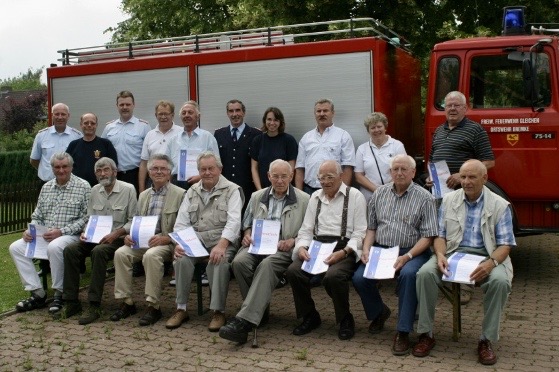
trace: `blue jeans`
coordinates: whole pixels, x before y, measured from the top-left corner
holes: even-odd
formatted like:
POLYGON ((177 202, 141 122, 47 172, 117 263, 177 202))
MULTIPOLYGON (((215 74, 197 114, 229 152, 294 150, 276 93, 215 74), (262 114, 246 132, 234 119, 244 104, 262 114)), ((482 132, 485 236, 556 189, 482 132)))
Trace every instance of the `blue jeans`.
MULTIPOLYGON (((397 278, 397 288, 399 307, 399 316, 397 326, 397 331, 404 332, 412 332, 415 315, 418 302, 416 292, 416 273, 431 256, 431 251, 428 249, 421 254, 406 263, 401 269, 397 278)), ((363 275, 365 268, 365 264, 361 263, 353 275, 352 282, 360 297, 368 320, 372 321, 378 317, 382 312, 384 305, 376 284, 377 280, 373 279, 364 278, 363 275)), ((399 255, 404 255, 409 251, 409 247, 399 250, 399 255)))

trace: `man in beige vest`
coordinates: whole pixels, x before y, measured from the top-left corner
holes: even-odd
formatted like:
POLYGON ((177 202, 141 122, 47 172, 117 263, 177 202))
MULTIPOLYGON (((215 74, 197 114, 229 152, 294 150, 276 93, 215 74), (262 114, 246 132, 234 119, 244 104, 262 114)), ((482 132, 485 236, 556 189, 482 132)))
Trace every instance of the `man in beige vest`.
MULTIPOLYGON (((197 165, 201 179, 189 189, 179 211, 175 225, 174 230, 179 231, 192 226, 201 242, 209 254, 207 272, 211 294, 210 309, 212 313, 209 330, 216 333, 225 323, 224 311, 230 276, 230 264, 239 246, 241 223, 241 211, 244 201, 244 197, 241 187, 229 181, 221 175, 223 166, 219 158, 214 153, 207 151, 201 153, 197 159, 197 165)), ((170 329, 176 328, 189 319, 187 308, 191 284, 196 263, 204 261, 206 257, 188 257, 183 249, 177 244, 174 253, 174 263, 177 295, 176 299, 177 309, 173 316, 167 321, 166 327, 170 329)))

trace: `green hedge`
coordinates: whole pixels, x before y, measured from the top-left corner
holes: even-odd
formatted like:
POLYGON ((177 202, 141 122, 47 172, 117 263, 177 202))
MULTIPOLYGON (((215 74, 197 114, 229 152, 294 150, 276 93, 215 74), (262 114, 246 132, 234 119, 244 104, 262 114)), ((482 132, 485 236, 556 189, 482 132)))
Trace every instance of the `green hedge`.
POLYGON ((0 153, 0 184, 2 185, 17 184, 36 181, 37 179, 37 170, 32 167, 29 161, 30 157, 30 150, 26 150, 24 151, 13 151, 0 153))

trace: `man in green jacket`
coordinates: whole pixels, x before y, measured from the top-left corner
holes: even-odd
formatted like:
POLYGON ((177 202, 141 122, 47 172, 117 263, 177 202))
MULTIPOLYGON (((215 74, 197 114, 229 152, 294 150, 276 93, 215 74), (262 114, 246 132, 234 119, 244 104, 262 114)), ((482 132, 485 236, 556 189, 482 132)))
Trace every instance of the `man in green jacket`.
POLYGON ((286 161, 279 159, 272 162, 269 167, 268 176, 272 186, 253 193, 249 202, 244 216, 242 225, 244 233, 242 241, 242 248, 231 264, 244 301, 237 315, 219 330, 220 337, 236 342, 243 343, 247 341, 248 334, 253 327, 267 322, 269 314, 269 304, 272 293, 292 261, 291 256, 297 234, 303 221, 309 198, 308 194, 290 185, 293 177, 293 170, 290 164, 286 161), (248 253, 249 247, 253 242, 251 237, 253 223, 255 219, 276 220, 281 221, 281 231, 276 253, 267 256, 248 253))

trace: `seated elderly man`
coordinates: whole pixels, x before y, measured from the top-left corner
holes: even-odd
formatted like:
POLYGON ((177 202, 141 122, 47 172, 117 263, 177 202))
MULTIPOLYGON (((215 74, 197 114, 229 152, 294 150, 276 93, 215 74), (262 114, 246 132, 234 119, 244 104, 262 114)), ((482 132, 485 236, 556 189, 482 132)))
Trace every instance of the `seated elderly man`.
POLYGON ((142 262, 146 272, 145 293, 148 306, 146 311, 139 321, 140 326, 152 325, 162 318, 160 307, 161 283, 164 273, 164 262, 172 260, 174 245, 168 235, 172 230, 175 223, 179 208, 184 197, 185 190, 170 183, 171 171, 173 165, 171 160, 167 155, 155 154, 148 159, 147 167, 152 183, 152 187, 142 192, 139 197, 137 215, 144 216, 159 216, 154 236, 149 239, 147 249, 131 249, 134 243, 131 236, 127 235, 124 240, 124 245, 115 252, 114 262, 115 266, 115 298, 123 300, 121 307, 109 318, 114 322, 136 313, 137 309, 132 299, 132 286, 133 264, 142 262))
POLYGON ((253 193, 247 207, 243 220, 243 226, 244 234, 242 242, 243 247, 232 262, 232 268, 240 288, 241 294, 244 300, 240 310, 235 318, 228 322, 219 332, 220 337, 240 343, 246 342, 248 334, 254 327, 266 323, 269 315, 269 305, 273 291, 278 284, 292 260, 291 256, 297 234, 301 226, 309 198, 308 194, 291 186, 291 181, 293 177, 293 169, 287 161, 277 159, 270 164, 268 175, 271 186, 253 193), (268 256, 249 253, 249 247, 253 242, 251 237, 253 222, 257 219, 281 221, 280 239, 277 246, 277 252, 268 256))
POLYGON ((311 281, 312 275, 302 270, 302 263, 311 259, 308 250, 312 240, 323 242, 338 242, 333 252, 324 262, 329 266, 325 274, 321 274, 326 291, 333 301, 336 319, 340 325, 338 337, 343 340, 351 339, 354 335, 354 319, 350 311, 349 298, 349 284, 353 275, 357 261, 361 256, 361 249, 366 230, 366 200, 361 192, 344 184, 342 180, 342 168, 336 161, 327 160, 319 167, 318 180, 323 188, 314 192, 311 196, 301 228, 298 234, 292 258, 293 262, 286 271, 286 276, 292 288, 298 318, 303 318, 303 322, 293 330, 293 335, 304 335, 321 325, 321 319, 311 295, 311 281))
POLYGON ((394 267, 399 274, 397 279, 398 311, 397 331, 394 337, 392 351, 393 355, 405 355, 409 353, 410 346, 409 333, 413 331, 413 325, 417 307, 416 284, 416 273, 431 255, 430 246, 437 230, 435 202, 433 196, 427 191, 413 182, 416 167, 414 159, 407 155, 397 155, 392 160, 390 168, 392 182, 377 188, 372 195, 368 205, 368 229, 365 237, 361 259, 362 263, 353 275, 353 283, 360 296, 368 320, 372 321, 369 327, 369 332, 375 334, 380 332, 391 312, 381 298, 375 279, 370 279, 363 277, 368 260, 371 246, 387 248, 399 245, 399 255, 394 267))
POLYGON ((133 185, 116 179, 117 175, 117 166, 114 160, 104 156, 96 162, 94 167, 98 183, 92 189, 87 211, 89 216, 95 215, 102 216, 112 216, 112 227, 111 232, 100 239, 99 243, 87 242, 87 231, 81 234, 80 241, 71 244, 64 250, 64 291, 63 298, 66 303, 61 312, 54 314, 55 319, 70 317, 80 312, 82 308, 79 298, 80 274, 79 265, 87 256, 91 256, 92 267, 91 280, 88 291, 89 308, 87 313, 78 320, 79 324, 84 325, 91 323, 101 316, 101 302, 106 276, 107 262, 112 259, 116 249, 123 244, 123 237, 130 229, 132 219, 136 210, 136 192, 133 185))
MULTIPOLYGON (((213 152, 205 151, 200 154, 197 159, 197 166, 201 180, 190 187, 181 205, 173 231, 179 231, 192 226, 203 246, 209 253, 207 272, 211 294, 210 308, 213 312, 208 329, 213 332, 217 332, 225 323, 225 317, 224 312, 230 277, 230 264, 239 246, 241 223, 241 210, 244 202, 241 188, 220 175, 223 167, 219 158, 213 152)), ((183 249, 177 244, 174 253, 174 263, 177 295, 176 299, 177 311, 167 320, 166 327, 170 329, 178 328, 181 324, 189 320, 187 308, 191 285, 196 263, 202 262, 207 258, 187 256, 183 249)))
MULTIPOLYGON (((49 229, 42 237, 48 242, 47 251, 47 256, 50 262, 53 289, 55 298, 61 298, 63 289, 64 267, 64 258, 63 253, 68 244, 79 240, 79 235, 87 221, 87 207, 91 189, 89 183, 72 174, 73 160, 71 156, 64 152, 52 154, 50 162, 55 178, 45 183, 41 190, 36 207, 31 216, 31 224, 44 226, 49 229)), ((47 296, 42 286, 32 258, 25 256, 27 243, 32 242, 34 238, 27 229, 23 234, 23 237, 10 245, 9 250, 19 274, 25 289, 31 292, 31 297, 16 304, 16 310, 21 312, 33 310, 45 306, 47 296)))
POLYGON ((498 341, 501 316, 510 292, 513 275, 513 270, 509 254, 511 250, 516 244, 513 232, 512 218, 508 202, 484 186, 488 178, 486 166, 478 160, 468 160, 460 168, 459 174, 462 188, 445 195, 439 213, 439 232, 434 241, 435 255, 418 271, 416 284, 419 303, 419 320, 418 324, 419 342, 413 347, 412 354, 418 357, 428 356, 435 345, 433 326, 438 293, 438 287, 442 285, 440 273, 447 273, 449 268, 448 257, 455 252, 462 252, 486 257, 470 275, 470 279, 481 285, 483 292, 484 319, 478 345, 478 361, 485 365, 493 365, 498 361, 490 343, 498 341))

